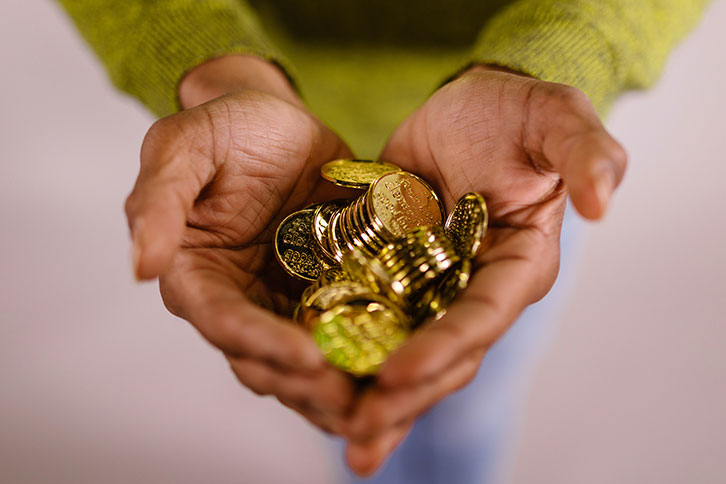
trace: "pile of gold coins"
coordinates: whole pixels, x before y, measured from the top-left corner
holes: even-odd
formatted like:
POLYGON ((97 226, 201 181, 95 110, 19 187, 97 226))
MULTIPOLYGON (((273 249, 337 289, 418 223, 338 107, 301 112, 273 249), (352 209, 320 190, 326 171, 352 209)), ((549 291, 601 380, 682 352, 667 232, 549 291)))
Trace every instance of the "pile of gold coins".
POLYGON ((406 341, 411 332, 427 319, 443 317, 447 306, 468 285, 473 260, 480 248, 486 231, 488 218, 486 203, 479 193, 469 193, 460 198, 447 218, 440 198, 423 179, 390 163, 374 161, 345 159, 332 161, 321 167, 321 176, 337 185, 365 190, 357 199, 337 200, 312 205, 290 215, 282 221, 275 235, 276 254, 283 268, 292 276, 313 283, 305 289, 292 318, 311 331, 317 344, 330 363, 356 376, 375 374, 390 354, 406 341))

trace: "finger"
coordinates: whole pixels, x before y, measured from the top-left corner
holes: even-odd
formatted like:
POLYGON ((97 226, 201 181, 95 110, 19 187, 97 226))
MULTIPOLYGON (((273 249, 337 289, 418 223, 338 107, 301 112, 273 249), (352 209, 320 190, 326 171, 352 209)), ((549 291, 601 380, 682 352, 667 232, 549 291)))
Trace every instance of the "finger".
POLYGON ((393 428, 374 439, 364 442, 349 442, 346 451, 346 455, 349 467, 358 475, 364 477, 373 474, 383 463, 390 454, 403 440, 410 430, 413 425, 413 421, 409 421, 393 428))
POLYGON ((388 359, 378 376, 378 384, 385 388, 395 388, 413 384, 432 377, 450 366, 459 359, 477 350, 486 349, 498 339, 515 320, 523 309, 540 298, 549 290, 557 274, 559 246, 555 237, 542 237, 542 232, 534 229, 519 229, 514 231, 506 243, 489 249, 484 255, 492 261, 474 273, 469 286, 447 310, 446 316, 437 321, 432 321, 413 333, 410 339, 388 359))
POLYGON ((300 408, 310 408, 328 414, 345 415, 348 411, 353 400, 355 389, 351 379, 338 370, 328 367, 313 375, 308 375, 277 369, 262 361, 246 358, 227 357, 232 369, 239 381, 259 395, 273 395, 288 402, 293 402, 300 408))
MULTIPOLYGON (((211 151, 200 150, 197 146, 208 146, 210 142, 195 142, 195 139, 203 135, 204 125, 192 135, 186 135, 176 119, 167 118, 156 123, 148 132, 141 151, 141 169, 134 188, 127 200, 125 208, 133 241, 133 268, 136 279, 151 279, 164 272, 169 266, 180 243, 189 213, 197 196, 214 175, 213 155, 211 151)), ((208 140, 215 135, 207 133, 208 140)))
POLYGON ((310 406, 302 405, 294 401, 276 397, 279 402, 297 413, 307 420, 311 424, 325 432, 332 435, 341 435, 341 431, 343 419, 341 416, 320 411, 310 406))
POLYGON ((554 167, 564 179, 574 206, 586 218, 597 219, 603 216, 614 191, 624 176, 627 163, 627 155, 624 149, 605 129, 587 96, 577 89, 567 86, 549 83, 537 83, 533 95, 536 99, 529 103, 525 126, 525 145, 534 161, 554 167))
POLYGON ((419 384, 398 389, 389 390, 375 387, 363 394, 349 423, 344 426, 343 430, 346 436, 353 441, 363 441, 384 433, 393 427, 400 425, 404 422, 413 420, 422 414, 445 397, 468 384, 475 375, 480 365, 483 353, 479 351, 461 360, 435 377, 419 384))
POLYGON ((189 321, 209 342, 229 355, 260 359, 288 370, 300 372, 315 372, 325 367, 324 359, 309 333, 290 321, 249 301, 240 290, 241 282, 234 279, 235 268, 233 262, 218 256, 213 249, 198 249, 179 253, 174 265, 169 272, 160 279, 160 287, 165 304, 171 312, 189 321))

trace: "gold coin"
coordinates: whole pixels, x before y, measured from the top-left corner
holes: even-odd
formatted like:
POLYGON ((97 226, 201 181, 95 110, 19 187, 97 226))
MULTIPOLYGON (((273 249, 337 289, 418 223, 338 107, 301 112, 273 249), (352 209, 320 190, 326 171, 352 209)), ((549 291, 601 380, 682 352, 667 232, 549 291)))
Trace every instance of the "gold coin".
POLYGON ((313 240, 312 229, 313 214, 317 208, 317 204, 294 213, 285 218, 278 227, 275 236, 275 254, 285 271, 297 278, 309 281, 315 281, 321 273, 323 266, 315 256, 313 250, 313 244, 317 243, 313 240))
POLYGON ((299 302, 294 308, 291 318, 294 321, 300 323, 301 321, 301 317, 302 315, 301 310, 302 306, 299 302))
POLYGON ((424 180, 408 172, 399 171, 385 174, 371 184, 366 195, 368 214, 377 232, 385 240, 392 241, 404 236, 412 230, 420 226, 441 225, 444 217, 444 211, 443 206, 439 198, 433 190, 424 180))
POLYGON ((329 263, 334 262, 335 258, 331 251, 328 238, 326 232, 328 225, 333 214, 345 207, 349 203, 345 200, 335 200, 330 202, 326 202, 319 205, 314 213, 312 225, 314 238, 318 245, 323 256, 327 258, 329 263))
POLYGON ((365 305, 357 304, 347 304, 338 306, 321 314, 315 323, 313 338, 327 360, 335 366, 356 376, 362 376, 376 373, 390 354, 403 344, 408 337, 408 331, 396 321, 396 316, 386 305, 378 303, 370 303, 365 305))
POLYGON ((348 250, 353 250, 357 248, 364 250, 363 243, 358 236, 358 233, 348 224, 350 208, 346 207, 341 213, 338 219, 337 227, 340 231, 335 234, 340 236, 348 250))
POLYGON ((342 259, 348 248, 344 241, 342 239, 338 225, 342 210, 339 210, 332 215, 326 230, 327 242, 335 261, 339 263, 342 259))
POLYGON ((378 252, 386 243, 375 230, 373 225, 367 215, 366 205, 367 203, 366 193, 352 204, 350 209, 351 215, 354 225, 358 230, 362 239, 372 250, 372 252, 378 252))
POLYGON ((388 162, 364 160, 352 159, 341 159, 328 162, 321 167, 321 176, 325 179, 332 182, 336 185, 361 189, 365 189, 374 181, 383 174, 401 170, 398 166, 388 162))
POLYGON ((338 281, 322 286, 316 290, 306 295, 307 297, 302 301, 305 308, 314 308, 323 311, 330 309, 334 306, 351 297, 372 296, 371 291, 367 286, 353 281, 338 281))
POLYGON ((472 192, 464 195, 457 202, 448 217, 444 226, 447 234, 453 241, 457 251, 462 257, 470 258, 474 258, 479 250, 487 229, 488 221, 488 212, 486 203, 483 197, 479 193, 472 192))
POLYGON ((375 293, 381 293, 380 289, 377 284, 377 280, 373 275, 369 267, 370 264, 378 259, 372 258, 361 250, 355 250, 345 255, 341 263, 341 268, 351 280, 358 282, 368 287, 375 293))
POLYGON ((311 330, 313 329, 316 320, 322 312, 329 310, 340 304, 344 304, 351 300, 356 300, 362 298, 366 300, 370 300, 375 297, 367 286, 351 281, 340 281, 318 287, 308 292, 303 294, 302 307, 298 320, 303 326, 311 330))
POLYGON ((329 284, 335 282, 341 281, 348 280, 346 273, 339 267, 325 269, 321 274, 321 275, 316 282, 316 284, 323 285, 329 284))
POLYGON ((429 315, 438 320, 446 313, 447 308, 458 295, 467 287, 471 274, 472 265, 470 259, 463 259, 460 264, 450 270, 446 275, 435 287, 435 295, 429 303, 429 315))
POLYGON ((341 225, 341 229, 345 234, 347 231, 347 236, 353 243, 356 247, 372 255, 376 254, 380 248, 368 235, 366 230, 359 225, 356 219, 355 212, 355 206, 353 203, 345 212, 342 216, 341 225))

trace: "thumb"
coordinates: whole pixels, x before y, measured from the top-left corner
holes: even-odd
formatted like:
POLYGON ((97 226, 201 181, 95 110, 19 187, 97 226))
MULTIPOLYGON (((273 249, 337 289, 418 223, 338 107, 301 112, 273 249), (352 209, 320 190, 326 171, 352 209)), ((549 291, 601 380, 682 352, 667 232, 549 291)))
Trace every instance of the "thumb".
POLYGON ((531 102, 527 118, 525 135, 534 152, 529 154, 535 162, 543 162, 545 166, 552 166, 565 181, 573 204, 580 214, 589 219, 598 219, 604 216, 613 192, 624 176, 627 163, 627 155, 624 149, 605 129, 586 95, 575 88, 557 84, 543 83, 539 85, 544 88, 538 94, 545 98, 540 102, 531 102))
POLYGON ((179 129, 169 129, 169 121, 163 120, 154 124, 147 134, 141 152, 141 169, 133 190, 127 199, 125 209, 133 243, 132 254, 134 275, 138 280, 151 279, 161 274, 168 268, 180 244, 188 216, 198 195, 213 176, 215 171, 211 154, 193 147, 181 140, 190 139, 179 135, 179 129))

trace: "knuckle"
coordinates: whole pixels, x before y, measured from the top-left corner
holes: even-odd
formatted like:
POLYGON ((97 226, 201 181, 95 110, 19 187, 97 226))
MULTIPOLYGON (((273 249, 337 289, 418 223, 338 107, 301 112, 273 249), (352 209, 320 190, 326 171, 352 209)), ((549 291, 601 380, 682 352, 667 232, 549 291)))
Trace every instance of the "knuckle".
POLYGON ((570 110, 577 111, 589 105, 590 103, 589 99, 585 93, 579 89, 568 85, 558 84, 554 89, 553 96, 562 107, 570 110))
POLYGON ((243 354, 241 340, 242 333, 238 319, 228 312, 218 310, 216 311, 210 311, 204 318, 204 324, 200 325, 199 329, 203 336, 214 346, 226 353, 236 355, 243 354))
POLYGON ((154 159, 154 154, 169 138, 168 134, 169 129, 167 127, 169 124, 168 118, 163 118, 153 123, 147 132, 142 143, 141 152, 141 161, 142 165, 154 159))
POLYGON ((613 145, 612 152, 612 157, 618 168, 620 172, 620 177, 624 172, 628 163, 628 155, 626 150, 621 144, 616 141, 613 145))
POLYGON ((538 89, 537 93, 535 107, 541 109, 542 114, 547 113, 548 116, 554 113, 579 113, 592 110, 591 103, 589 99, 585 93, 579 89, 568 85, 549 82, 542 82, 536 85, 538 89))
POLYGON ((230 361, 230 367, 238 380, 241 384, 248 388, 257 395, 262 396, 270 395, 272 392, 271 388, 272 384, 270 378, 257 372, 251 371, 243 365, 230 361))
POLYGON ((133 226, 133 221, 137 215, 139 211, 139 198, 136 191, 133 191, 126 199, 124 205, 124 211, 130 226, 133 226))
POLYGON ((375 407, 364 417, 365 426, 362 427, 359 437, 364 438, 368 438, 380 434, 389 426, 388 416, 384 409, 380 409, 375 407))
POLYGON ((288 382, 288 385, 282 385, 279 393, 289 400, 298 403, 300 406, 305 407, 311 406, 312 402, 312 398, 306 388, 294 382, 288 382))

